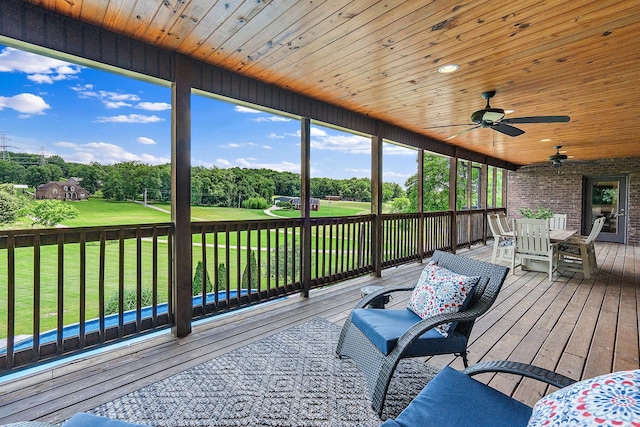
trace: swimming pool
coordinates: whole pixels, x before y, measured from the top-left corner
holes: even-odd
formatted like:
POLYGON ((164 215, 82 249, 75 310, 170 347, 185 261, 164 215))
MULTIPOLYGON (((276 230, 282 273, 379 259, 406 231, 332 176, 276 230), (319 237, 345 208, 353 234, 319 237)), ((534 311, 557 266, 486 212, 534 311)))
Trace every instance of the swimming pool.
MULTIPOLYGON (((80 323, 68 325, 63 327, 63 339, 79 336, 80 330, 80 323)), ((57 341, 57 328, 40 334, 40 345, 57 341)), ((15 343, 13 352, 33 348, 33 337, 29 337, 15 343)), ((100 325, 100 321, 98 318, 85 321, 85 334, 92 332, 99 331, 100 325)), ((105 328, 116 326, 119 324, 119 314, 105 315, 105 328)), ((136 310, 123 312, 123 324, 131 323, 136 321, 136 310)), ((153 312, 152 307, 144 307, 141 311, 141 319, 152 318, 153 312)), ((163 303, 157 305, 157 315, 168 313, 168 303, 163 303)), ((202 304, 202 295, 192 296, 192 303, 194 307, 202 304)), ((215 293, 209 293, 206 297, 206 304, 215 302, 215 293)), ((223 301, 227 298, 226 291, 220 291, 218 294, 218 301, 223 301)), ((238 291, 229 291, 229 298, 235 298, 238 291)), ((6 354, 6 348, 1 348, 0 354, 6 354)), ((247 295, 248 290, 241 290, 241 295, 247 295)))

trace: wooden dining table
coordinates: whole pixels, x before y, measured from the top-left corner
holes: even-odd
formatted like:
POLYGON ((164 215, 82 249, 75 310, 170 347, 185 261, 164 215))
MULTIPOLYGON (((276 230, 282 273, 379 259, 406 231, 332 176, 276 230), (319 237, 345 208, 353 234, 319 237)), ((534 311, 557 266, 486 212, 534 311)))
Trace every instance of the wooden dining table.
MULTIPOLYGON (((552 244, 560 243, 567 240, 579 232, 579 230, 573 229, 563 229, 561 230, 550 230, 549 237, 552 244)), ((547 261, 537 260, 532 260, 528 259, 524 261, 522 267, 525 270, 541 272, 547 272, 549 267, 547 261)), ((515 234, 511 231, 503 234, 511 236, 515 234)))

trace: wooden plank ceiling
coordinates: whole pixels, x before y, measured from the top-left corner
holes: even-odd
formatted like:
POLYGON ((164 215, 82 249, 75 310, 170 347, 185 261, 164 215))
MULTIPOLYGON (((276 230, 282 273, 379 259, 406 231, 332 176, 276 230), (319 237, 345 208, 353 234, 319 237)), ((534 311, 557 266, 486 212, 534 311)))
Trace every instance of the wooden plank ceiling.
POLYGON ((575 160, 640 156, 640 1, 599 1, 479 0, 469 1, 383 0, 27 0, 33 4, 142 41, 167 50, 180 52, 211 64, 380 119, 441 140, 469 127, 471 112, 485 108, 482 92, 496 90, 490 106, 512 111, 506 118, 545 115, 569 115, 570 123, 522 124, 516 125, 527 133, 513 138, 488 128, 474 129, 447 142, 521 165, 545 161, 557 145, 575 160), (461 69, 451 74, 438 74, 439 65, 457 63, 461 69))

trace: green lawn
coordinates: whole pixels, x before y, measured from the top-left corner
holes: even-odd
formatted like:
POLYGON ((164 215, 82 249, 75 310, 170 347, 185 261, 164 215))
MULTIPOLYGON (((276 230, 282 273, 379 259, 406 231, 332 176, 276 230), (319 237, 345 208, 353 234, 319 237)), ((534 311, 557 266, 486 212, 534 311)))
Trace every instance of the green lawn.
MULTIPOLYGON (((80 213, 76 219, 65 221, 64 226, 75 227, 170 222, 170 214, 137 203, 108 201, 93 197, 88 201, 73 203, 80 213)), ((33 248, 16 249, 16 313, 22 313, 16 319, 16 334, 30 334, 32 330, 33 314, 33 248)), ((57 317, 58 272, 57 267, 58 248, 54 245, 41 247, 40 261, 41 292, 41 331, 55 328, 57 317)), ((80 247, 76 244, 66 244, 64 251, 64 324, 77 323, 79 315, 80 284, 78 267, 80 247)), ((192 207, 192 217, 194 221, 244 220, 273 219, 260 210, 208 207, 192 207)), ((97 292, 99 257, 99 247, 97 243, 88 243, 86 252, 87 318, 97 317, 97 292)), ((227 267, 234 287, 239 268, 243 269, 247 259, 246 245, 248 234, 244 232, 238 233, 229 233, 229 262, 227 267), (241 247, 240 266, 237 265, 237 245, 241 247)), ((314 216, 339 216, 369 213, 370 203, 331 201, 322 201, 320 210, 312 212, 314 216)), ((105 289, 106 299, 118 291, 118 242, 107 242, 105 289)), ((132 240, 125 242, 125 288, 135 288, 136 278, 136 243, 132 240)), ((167 258, 163 243, 167 238, 159 238, 159 301, 167 301, 167 258)), ((7 275, 2 273, 3 267, 0 271, 0 338, 7 336, 7 275)), ((142 241, 143 261, 143 287, 151 287, 151 242, 142 241)), ((210 233, 207 237, 208 270, 211 278, 215 276, 214 252, 219 251, 219 262, 225 263, 224 250, 211 247, 214 238, 210 233)), ((325 236, 319 246, 330 248, 329 240, 344 241, 340 229, 336 227, 331 240, 325 236)), ((194 245, 194 267, 201 258, 202 248, 194 245)), ((271 234, 273 246, 275 242, 274 231, 260 230, 264 248, 267 233, 271 234)), ((286 213, 288 217, 299 217, 300 211, 275 211, 278 215, 286 213)), ((7 252, 3 249, 0 253, 0 266, 7 266, 7 252)), ((334 267, 338 262, 338 253, 330 251, 334 267)), ((257 232, 253 231, 250 246, 257 245, 257 232)), ((14 228, 30 228, 30 222, 26 220, 14 228)), ((193 240, 196 245, 201 242, 201 235, 194 235, 193 240)), ((219 237, 218 244, 223 245, 226 239, 224 233, 219 237)), ((168 211, 171 205, 164 203, 157 206, 168 211)), ((289 239, 295 239, 299 245, 299 236, 289 235, 289 239)), ((355 247, 356 241, 352 235, 350 246, 355 247)), ((260 282, 265 283, 267 278, 262 278, 260 282)))
POLYGON ((99 198, 92 198, 87 201, 77 202, 72 205, 79 211, 79 215, 74 219, 65 221, 64 225, 70 227, 94 226, 105 225, 120 225, 150 223, 170 222, 171 218, 170 214, 159 211, 139 204, 126 201, 110 201, 99 198))

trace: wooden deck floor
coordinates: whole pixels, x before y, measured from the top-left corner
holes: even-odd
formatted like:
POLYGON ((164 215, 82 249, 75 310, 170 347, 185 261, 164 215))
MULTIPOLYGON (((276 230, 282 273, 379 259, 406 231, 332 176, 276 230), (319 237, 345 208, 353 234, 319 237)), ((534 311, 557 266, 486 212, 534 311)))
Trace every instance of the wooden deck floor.
MULTIPOLYGON (((639 368, 640 247, 599 243, 596 247, 601 268, 595 276, 586 281, 581 274, 560 277, 553 282, 548 282, 546 274, 518 271, 513 276, 510 272, 497 302, 477 323, 473 333, 469 359, 471 363, 483 360, 506 359, 532 363, 581 379, 612 371, 639 368)), ((241 346, 315 317, 322 317, 341 325, 360 295, 360 287, 371 284, 388 285, 416 280, 422 267, 419 263, 383 271, 383 278, 363 277, 313 292, 308 300, 297 296, 194 325, 192 334, 180 340, 173 339, 169 333, 163 333, 43 368, 20 376, 0 378, 0 424, 26 420, 57 422, 68 418, 75 413, 91 408, 241 346)), ((532 381, 521 381, 512 377, 486 375, 480 379, 530 404, 547 391, 532 381)), ((427 361, 438 368, 448 364, 460 369, 462 361, 448 356, 437 356, 427 361)), ((484 260, 490 259, 490 246, 481 246, 458 254, 484 260)), ((396 297, 391 305, 404 306, 406 298, 396 297)))

